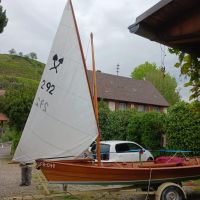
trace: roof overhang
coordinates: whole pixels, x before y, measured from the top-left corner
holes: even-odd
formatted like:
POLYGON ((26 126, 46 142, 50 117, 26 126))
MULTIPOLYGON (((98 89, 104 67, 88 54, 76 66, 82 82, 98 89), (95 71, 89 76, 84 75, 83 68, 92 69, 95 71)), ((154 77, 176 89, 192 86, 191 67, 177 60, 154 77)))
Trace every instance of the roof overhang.
POLYGON ((194 54, 200 57, 200 5, 199 0, 191 0, 193 1, 185 0, 162 0, 151 8, 142 14, 143 15, 138 16, 135 23, 128 27, 130 32, 160 43, 166 45, 170 47, 176 48, 184 52, 194 54))

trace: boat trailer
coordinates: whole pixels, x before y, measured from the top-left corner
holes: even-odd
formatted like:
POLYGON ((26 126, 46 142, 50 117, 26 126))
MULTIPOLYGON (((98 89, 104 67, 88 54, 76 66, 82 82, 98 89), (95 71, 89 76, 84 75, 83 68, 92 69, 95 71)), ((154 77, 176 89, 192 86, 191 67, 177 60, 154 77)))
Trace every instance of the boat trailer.
MULTIPOLYGON (((186 192, 185 192, 183 187, 179 184, 171 182, 166 182, 161 184, 157 187, 145 188, 138 187, 131 185, 132 186, 115 187, 111 187, 103 189, 88 190, 88 192, 115 192, 124 191, 129 192, 131 196, 138 195, 146 195, 146 196, 144 200, 148 200, 150 196, 154 196, 154 200, 187 200, 186 192)), ((67 193, 72 194, 67 191, 68 190, 68 186, 67 184, 63 184, 63 190, 67 193)))

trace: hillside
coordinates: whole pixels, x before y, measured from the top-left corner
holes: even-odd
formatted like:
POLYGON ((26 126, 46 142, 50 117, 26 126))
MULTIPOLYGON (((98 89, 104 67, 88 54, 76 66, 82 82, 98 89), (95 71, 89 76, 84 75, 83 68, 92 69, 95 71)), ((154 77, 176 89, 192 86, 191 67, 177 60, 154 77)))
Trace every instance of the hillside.
POLYGON ((36 81, 40 80, 40 78, 42 74, 44 68, 44 64, 38 61, 28 58, 22 57, 15 55, 0 54, 0 78, 1 80, 5 78, 5 76, 11 78, 19 78, 36 80, 36 81))

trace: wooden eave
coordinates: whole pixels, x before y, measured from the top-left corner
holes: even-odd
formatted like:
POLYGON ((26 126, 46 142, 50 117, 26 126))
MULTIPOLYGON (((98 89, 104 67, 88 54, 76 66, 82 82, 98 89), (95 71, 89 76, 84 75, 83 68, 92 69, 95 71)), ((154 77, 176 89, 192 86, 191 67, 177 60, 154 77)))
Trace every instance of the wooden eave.
POLYGON ((200 57, 200 4, 198 0, 194 0, 190 1, 186 0, 163 0, 148 10, 137 18, 135 23, 130 26, 129 27, 130 32, 171 47, 180 49, 181 51, 194 54, 200 57))

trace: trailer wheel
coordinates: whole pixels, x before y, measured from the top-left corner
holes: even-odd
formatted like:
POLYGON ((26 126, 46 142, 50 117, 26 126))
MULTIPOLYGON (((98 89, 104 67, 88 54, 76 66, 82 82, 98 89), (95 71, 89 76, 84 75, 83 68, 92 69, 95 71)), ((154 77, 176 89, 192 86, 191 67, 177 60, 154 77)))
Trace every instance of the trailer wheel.
POLYGON ((181 185, 178 185, 174 183, 165 183, 161 185, 160 185, 156 193, 156 200, 186 200, 186 196, 183 190, 180 186, 181 185))
POLYGON ((185 198, 184 199, 184 195, 182 191, 182 189, 181 191, 178 187, 172 186, 170 186, 165 189, 164 190, 162 193, 161 198, 161 200, 184 200, 185 198))

